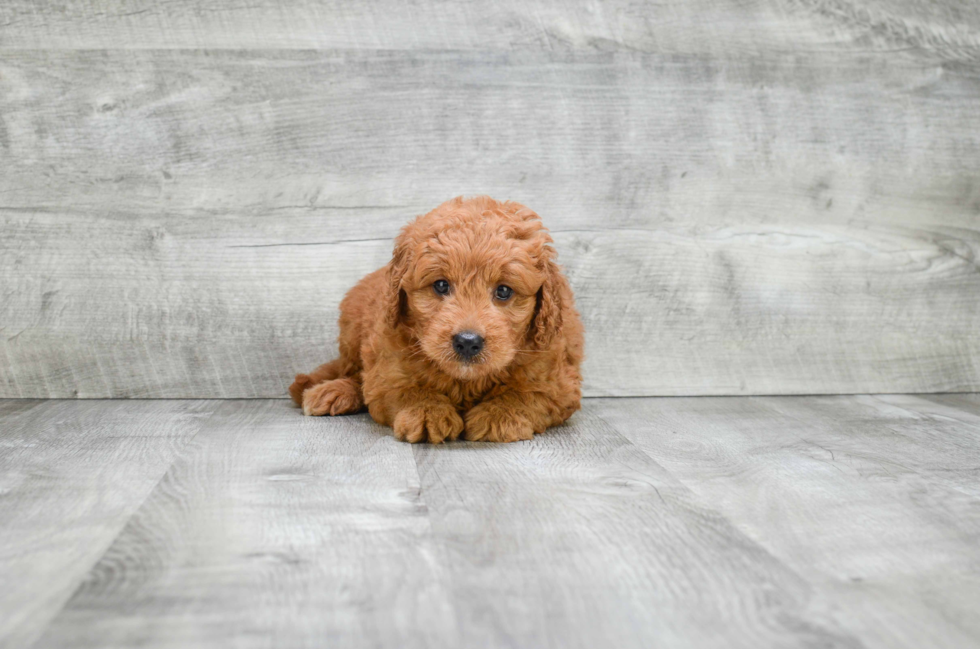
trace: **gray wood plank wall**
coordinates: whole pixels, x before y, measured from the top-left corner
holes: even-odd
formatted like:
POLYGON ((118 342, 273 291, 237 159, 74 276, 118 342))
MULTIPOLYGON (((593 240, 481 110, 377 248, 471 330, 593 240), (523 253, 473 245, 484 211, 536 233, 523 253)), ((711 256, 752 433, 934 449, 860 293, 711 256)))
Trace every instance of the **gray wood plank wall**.
POLYGON ((486 193, 527 203, 551 226, 587 327, 587 395, 664 395, 980 391, 980 6, 970 0, 695 0, 584 2, 538 1, 381 3, 306 0, 214 3, 90 2, 39 3, 9 0, 0 7, 0 397, 281 397, 292 375, 333 356, 338 299, 360 276, 387 261, 391 238, 406 220, 457 194, 486 193))

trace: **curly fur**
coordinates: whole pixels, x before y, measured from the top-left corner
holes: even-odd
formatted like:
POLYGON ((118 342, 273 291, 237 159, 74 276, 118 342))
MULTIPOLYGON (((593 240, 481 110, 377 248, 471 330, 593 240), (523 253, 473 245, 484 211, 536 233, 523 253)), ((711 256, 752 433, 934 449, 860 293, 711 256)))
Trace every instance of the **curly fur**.
POLYGON ((337 415, 359 411, 366 406, 374 421, 393 427, 396 437, 403 441, 436 443, 458 439, 506 442, 526 439, 566 420, 580 407, 580 365, 583 354, 583 331, 568 282, 556 264, 552 240, 534 212, 520 204, 483 197, 464 199, 458 196, 408 224, 396 239, 392 262, 361 280, 340 303, 340 357, 307 374, 298 374, 289 392, 306 415, 337 415), (452 336, 463 330, 477 331, 486 340, 482 351, 471 363, 458 360, 452 349, 452 336), (494 298, 494 292, 503 283, 515 291, 506 303, 494 298), (433 283, 440 278, 450 282, 451 292, 444 296, 434 292, 433 283))

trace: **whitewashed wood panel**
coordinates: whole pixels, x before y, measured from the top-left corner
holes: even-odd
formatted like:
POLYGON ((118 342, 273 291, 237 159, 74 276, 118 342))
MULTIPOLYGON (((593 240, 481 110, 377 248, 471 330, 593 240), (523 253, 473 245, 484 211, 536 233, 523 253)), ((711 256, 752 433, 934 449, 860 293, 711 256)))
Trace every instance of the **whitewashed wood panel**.
POLYGON ((0 647, 12 649, 31 646, 69 598, 167 471, 171 463, 213 411, 214 403, 199 401, 88 401, 14 401, 0 402, 0 583, 0 647))
POLYGON ((399 225, 454 194, 481 193, 519 200, 538 210, 553 230, 585 318, 587 331, 586 394, 599 395, 795 393, 980 390, 980 275, 976 271, 980 225, 980 92, 974 66, 938 62, 915 52, 851 54, 831 50, 792 57, 667 55, 631 52, 429 52, 9 51, 0 59, 0 107, 3 156, 0 160, 0 396, 268 397, 282 395, 293 374, 333 355, 337 302, 358 277, 384 263, 399 225))
MULTIPOLYGON (((980 252, 980 236, 951 228, 938 231, 863 227, 685 228, 675 224, 655 230, 556 231, 554 236, 577 295, 587 332, 586 392, 595 395, 788 393, 971 389, 980 384, 980 299, 980 275, 968 257, 980 252)), ((391 255, 389 239, 344 241, 351 234, 334 232, 337 242, 296 241, 290 229, 300 222, 312 228, 317 218, 103 218, 34 213, 3 217, 7 245, 0 263, 9 297, 0 308, 4 329, 0 344, 0 387, 8 396, 217 397, 282 396, 293 374, 335 354, 337 304, 347 288, 391 255)))
POLYGON ((349 0, 212 0, 206 6, 192 0, 161 3, 150 0, 68 0, 56 3, 9 0, 0 5, 0 48, 82 49, 141 48, 412 49, 545 49, 625 49, 662 52, 769 53, 810 52, 834 46, 860 51, 918 49, 953 59, 976 60, 980 47, 980 10, 973 0, 621 0, 610 1, 500 0, 427 0, 420 2, 353 2, 349 0))
POLYGON ((527 202, 557 227, 655 226, 672 222, 785 223, 869 222, 977 226, 980 200, 975 171, 980 153, 979 85, 973 68, 932 62, 910 54, 853 56, 834 52, 795 57, 720 58, 633 53, 269 52, 77 52, 13 51, 0 58, 0 114, 3 118, 0 166, 0 208, 56 210, 82 214, 255 215, 281 220, 297 214, 325 216, 315 235, 296 228, 302 241, 329 231, 331 208, 355 210, 364 229, 390 236, 397 223, 377 221, 377 209, 404 219, 459 194, 485 193, 527 202))

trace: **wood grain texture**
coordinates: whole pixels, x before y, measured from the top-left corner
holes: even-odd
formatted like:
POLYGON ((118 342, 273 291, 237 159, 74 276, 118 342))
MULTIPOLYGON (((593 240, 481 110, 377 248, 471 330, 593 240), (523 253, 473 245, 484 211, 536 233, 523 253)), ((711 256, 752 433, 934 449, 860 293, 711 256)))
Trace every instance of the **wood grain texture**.
POLYGON ((655 638, 679 646, 720 647, 861 646, 823 617, 820 594, 705 506, 693 502, 690 492, 595 416, 577 414, 573 424, 526 444, 500 445, 456 443, 440 447, 414 447, 397 442, 363 416, 310 420, 280 401, 226 402, 145 502, 35 646, 40 647, 175 647, 229 645, 248 647, 503 647, 594 647, 604 639, 623 647, 648 647, 655 638))
POLYGON ((77 647, 643 647, 973 647, 980 639, 975 613, 980 598, 980 481, 980 398, 964 395, 588 400, 568 424, 528 442, 505 445, 453 443, 435 447, 400 444, 365 416, 308 419, 283 401, 60 401, 0 400, 0 581, 0 647, 77 647))
POLYGON ((411 447, 396 441, 364 416, 310 419, 282 401, 226 401, 129 522, 35 647, 188 647, 211 646, 262 647, 457 647, 452 609, 443 580, 444 570, 432 539, 411 447))
MULTIPOLYGON (((922 399, 926 401, 950 407, 966 413, 966 418, 969 423, 979 423, 974 417, 980 418, 980 394, 974 393, 960 393, 956 394, 932 395, 923 395, 922 399)), ((923 410, 923 406, 919 404, 919 411, 923 410)))
POLYGON ((481 2, 470 0, 431 0, 409 3, 391 1, 358 3, 341 0, 216 0, 203 7, 192 0, 178 0, 161 5, 147 0, 101 0, 97 5, 81 0, 70 0, 56 4, 9 0, 0 7, 0 48, 83 49, 244 48, 253 49, 490 50, 630 50, 672 53, 711 53, 808 52, 834 46, 858 51, 916 49, 950 59, 977 60, 980 56, 980 11, 972 0, 693 0, 617 0, 598 3, 548 0, 481 2))
POLYGON ((917 51, 856 53, 834 48, 793 57, 560 50, 508 52, 236 51, 7 51, 0 62, 2 156, 0 166, 0 397, 271 397, 283 395, 292 375, 333 355, 337 302, 359 277, 387 261, 391 238, 407 219, 458 193, 486 193, 526 202, 553 228, 587 328, 586 394, 596 395, 917 392, 980 389, 980 190, 975 171, 980 161, 980 86, 974 65, 936 61, 917 51))
POLYGON ((857 397, 796 397, 605 400, 591 402, 598 413, 739 528, 834 601, 833 619, 869 647, 968 647, 980 643, 980 629, 974 613, 980 601, 980 544, 980 492, 976 469, 980 461, 980 418, 936 402, 909 396, 857 397))
MULTIPOLYGON (((980 292, 980 275, 966 256, 980 250, 980 236, 961 230, 866 229, 823 226, 776 233, 763 226, 702 230, 665 226, 658 230, 556 231, 555 236, 587 329, 586 393, 591 395, 708 394, 887 391, 897 385, 909 390, 963 390, 980 383, 980 299, 965 299, 980 292)), ((255 219, 247 229, 236 230, 233 219, 89 219, 81 226, 59 215, 35 214, 5 219, 10 255, 0 258, 0 269, 16 297, 3 304, 6 339, 0 339, 0 387, 13 396, 147 397, 281 396, 294 374, 335 355, 336 307, 348 287, 388 259, 389 240, 340 240, 319 245, 266 245, 258 242, 289 238, 288 223, 255 219)))
MULTIPOLYGON (((391 236, 395 225, 379 216, 409 217, 457 194, 484 192, 524 201, 565 227, 656 226, 664 222, 815 223, 860 221, 976 227, 980 200, 974 172, 980 148, 980 118, 973 109, 980 93, 976 68, 936 63, 911 54, 858 56, 834 51, 790 58, 606 53, 496 52, 12 51, 0 60, 0 106, 5 124, 0 186, 3 208, 88 214, 176 216, 252 215, 270 219, 321 216, 317 238, 332 229, 333 210, 355 212, 368 236, 391 236)), ((308 232, 297 227, 298 240, 309 240, 308 232)))
POLYGON ((0 401, 0 584, 0 647, 12 649, 28 647, 61 608, 166 471, 179 450, 192 438, 214 407, 210 402, 17 401, 0 401))
POLYGON ((832 646, 860 647, 860 640, 841 631, 827 615, 829 602, 795 574, 739 532, 656 463, 595 416, 587 405, 569 424, 527 442, 502 446, 456 443, 444 447, 416 446, 422 492, 432 523, 433 537, 444 546, 443 561, 449 571, 463 646, 516 647, 650 647, 654 645, 704 647, 832 646))

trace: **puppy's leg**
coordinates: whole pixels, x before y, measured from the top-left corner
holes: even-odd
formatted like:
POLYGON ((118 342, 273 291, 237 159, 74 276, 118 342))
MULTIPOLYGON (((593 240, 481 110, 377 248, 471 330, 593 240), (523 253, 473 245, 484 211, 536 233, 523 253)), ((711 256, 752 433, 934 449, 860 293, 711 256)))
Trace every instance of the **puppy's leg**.
POLYGON ((429 442, 434 444, 457 439, 463 429, 463 421, 452 402, 444 395, 416 388, 409 388, 400 391, 388 392, 381 398, 372 402, 369 407, 372 418, 383 425, 389 425, 393 428, 396 439, 412 443, 429 442))
POLYGON ((293 383, 289 388, 289 392, 294 402, 299 406, 303 406, 303 395, 306 390, 325 381, 332 380, 341 376, 343 363, 342 359, 338 358, 322 365, 309 374, 297 374, 293 383))
POLYGON ((535 433, 543 433, 548 427, 562 422, 578 409, 578 401, 560 404, 544 394, 537 392, 519 392, 512 390, 506 390, 481 402, 465 413, 465 427, 463 438, 470 441, 509 442, 531 439, 535 433))
POLYGON ((361 410, 364 405, 359 379, 355 377, 344 377, 320 383, 306 390, 302 395, 302 405, 304 414, 310 416, 350 414, 361 410))

